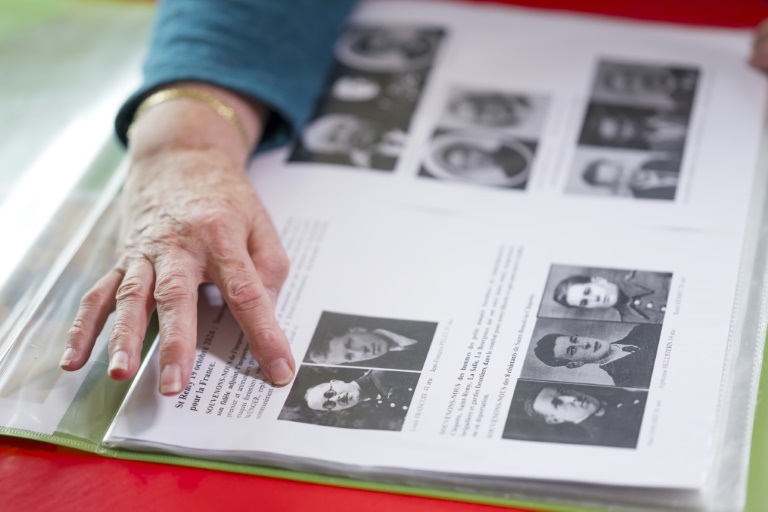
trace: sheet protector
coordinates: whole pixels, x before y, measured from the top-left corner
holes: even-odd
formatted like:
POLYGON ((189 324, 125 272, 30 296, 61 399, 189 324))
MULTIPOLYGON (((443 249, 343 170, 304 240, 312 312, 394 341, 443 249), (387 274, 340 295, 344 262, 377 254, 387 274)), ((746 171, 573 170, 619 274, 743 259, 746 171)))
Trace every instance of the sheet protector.
MULTIPOLYGON (((156 342, 129 390, 104 384, 104 350, 67 397, 56 397, 58 415, 30 414, 37 375, 24 371, 24 343, 16 347, 12 371, 0 374, 0 423, 5 433, 44 438, 110 455, 340 483, 336 477, 383 482, 358 485, 555 510, 594 509, 651 510, 664 509, 739 510, 743 505, 752 420, 765 330, 766 224, 763 219, 765 78, 745 64, 751 44, 748 32, 635 23, 499 7, 420 2, 375 2, 363 5, 337 41, 335 67, 313 117, 293 145, 255 157, 249 169, 251 181, 270 212, 293 266, 274 309, 298 363, 294 383, 275 389, 264 380, 240 330, 214 286, 201 289, 197 349, 191 381, 178 397, 160 397, 156 342), (78 418, 101 417, 89 426, 78 418)), ((90 236, 101 240, 109 234, 108 215, 90 236)))

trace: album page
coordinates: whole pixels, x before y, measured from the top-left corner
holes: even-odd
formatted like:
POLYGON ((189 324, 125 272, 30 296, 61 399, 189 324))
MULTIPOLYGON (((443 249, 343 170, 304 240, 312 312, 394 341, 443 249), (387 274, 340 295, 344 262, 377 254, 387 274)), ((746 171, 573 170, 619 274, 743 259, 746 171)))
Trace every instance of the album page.
POLYGON ((746 64, 752 46, 748 31, 699 29, 547 13, 531 10, 445 3, 375 2, 366 5, 337 42, 335 66, 315 112, 294 146, 253 162, 254 185, 266 200, 303 196, 321 189, 327 201, 344 202, 350 195, 458 214, 472 212, 586 228, 595 222, 742 233, 746 220, 764 112, 765 77, 746 64))
POLYGON ((274 389, 264 381, 239 328, 213 287, 201 294, 197 350, 191 383, 175 398, 158 395, 157 346, 149 357, 104 442, 109 445, 356 475, 397 473, 537 480, 693 490, 703 489, 712 463, 718 411, 762 118, 764 78, 746 67, 749 41, 745 32, 686 29, 490 7, 390 2, 366 4, 337 42, 335 67, 325 95, 296 145, 254 159, 251 180, 270 211, 293 266, 276 306, 276 314, 289 339, 297 362, 297 376, 289 386, 274 389))
POLYGON ((243 335, 214 288, 202 293, 197 350, 191 383, 174 399, 158 395, 157 349, 148 360, 105 442, 115 445, 175 452, 265 462, 274 456, 326 466, 400 468, 425 471, 575 481, 623 485, 696 488, 702 484, 710 458, 722 370, 735 294, 739 252, 734 235, 701 235, 633 230, 546 233, 494 218, 453 219, 434 214, 368 208, 359 200, 351 217, 345 208, 329 208, 326 217, 290 216, 277 221, 293 267, 275 311, 290 340, 297 363, 295 382, 284 388, 269 387, 249 353, 243 335), (718 261, 718 271, 713 273, 707 261, 718 261))

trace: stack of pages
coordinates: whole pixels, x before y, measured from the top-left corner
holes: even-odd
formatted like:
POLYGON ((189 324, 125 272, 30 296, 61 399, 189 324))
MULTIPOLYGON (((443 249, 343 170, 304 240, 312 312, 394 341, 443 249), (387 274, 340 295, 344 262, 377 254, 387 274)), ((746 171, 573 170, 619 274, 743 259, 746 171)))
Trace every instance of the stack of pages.
POLYGON ((284 389, 265 384, 240 330, 214 287, 201 294, 197 351, 191 382, 177 398, 160 397, 156 346, 151 349, 130 389, 103 384, 103 359, 77 375, 30 371, 27 336, 0 361, 0 422, 4 432, 85 447, 111 455, 131 457, 129 450, 144 452, 143 458, 197 464, 189 458, 225 461, 224 469, 256 465, 485 495, 490 500, 556 509, 577 504, 594 508, 736 510, 743 506, 754 404, 765 329, 765 235, 761 233, 765 176, 759 166, 766 79, 746 65, 751 40, 747 32, 652 25, 497 7, 417 2, 364 4, 338 40, 335 67, 314 116, 294 145, 255 158, 249 176, 273 217, 293 266, 275 309, 297 359, 297 379, 284 389), (97 396, 102 397, 104 432, 72 418, 97 396))

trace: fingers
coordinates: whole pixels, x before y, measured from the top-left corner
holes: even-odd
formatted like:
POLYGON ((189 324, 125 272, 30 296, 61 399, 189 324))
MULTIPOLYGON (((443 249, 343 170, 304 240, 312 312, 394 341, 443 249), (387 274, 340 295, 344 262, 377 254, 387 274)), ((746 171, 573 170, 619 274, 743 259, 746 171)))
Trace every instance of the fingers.
POLYGON ((274 307, 279 293, 288 275, 289 269, 289 260, 284 250, 278 234, 264 210, 258 215, 259 219, 255 223, 255 227, 248 240, 248 249, 259 277, 271 299, 274 307))
POLYGON ((120 380, 127 380, 134 376, 140 364, 141 347, 153 307, 154 271, 153 266, 146 258, 137 258, 129 262, 128 268, 116 294, 116 316, 109 342, 109 348, 110 360, 108 372, 113 379, 120 380))
MULTIPOLYGON (((276 320, 274 314, 274 300, 271 294, 277 291, 270 292, 259 277, 249 254, 244 250, 238 251, 234 248, 221 247, 217 250, 212 252, 209 267, 212 279, 216 283, 244 333, 252 354, 259 364, 267 379, 276 385, 284 385, 290 382, 294 375, 295 365, 288 341, 276 320)), ((270 285, 279 287, 274 274, 270 285)))
POLYGON ((181 255, 163 257, 156 262, 157 279, 154 294, 158 315, 160 331, 159 339, 160 393, 168 396, 180 393, 190 378, 195 352, 197 336, 197 310, 198 288, 201 281, 197 264, 191 256, 185 253, 181 255))
POLYGON ((750 64, 755 67, 764 70, 768 70, 768 20, 764 20, 755 30, 752 54, 750 60, 750 64))
POLYGON ((82 299, 75 319, 66 336, 66 347, 59 364, 62 369, 72 371, 80 369, 89 358, 95 342, 109 315, 115 308, 116 292, 123 279, 123 274, 119 269, 115 268, 99 280, 96 284, 82 299))

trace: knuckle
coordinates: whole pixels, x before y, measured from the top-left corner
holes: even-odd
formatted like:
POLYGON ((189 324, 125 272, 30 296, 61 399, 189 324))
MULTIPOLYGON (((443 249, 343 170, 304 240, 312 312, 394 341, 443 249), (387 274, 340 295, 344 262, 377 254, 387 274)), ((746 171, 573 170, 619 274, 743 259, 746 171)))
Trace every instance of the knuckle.
POLYGON ((124 279, 118 288, 116 298, 118 302, 128 301, 128 302, 143 299, 147 294, 147 288, 144 282, 139 277, 131 277, 124 279))
POLYGON ((67 338, 69 343, 73 345, 77 344, 88 334, 89 330, 87 325, 81 317, 77 317, 72 323, 67 333, 67 338))
POLYGON ((113 325, 109 343, 114 346, 136 339, 138 333, 133 326, 123 319, 118 318, 113 325))
POLYGON ((278 284, 282 284, 286 279, 290 270, 290 263, 288 258, 283 251, 280 252, 269 257, 263 263, 263 271, 269 276, 271 281, 278 284))
POLYGON ((158 305, 172 305, 193 302, 194 298, 194 291, 187 282, 188 277, 184 272, 178 271, 174 271, 162 276, 157 282, 154 293, 154 298, 158 305))
POLYGON ((109 299, 105 290, 100 287, 93 287, 85 293, 81 301, 81 309, 88 310, 99 307, 99 305, 105 302, 109 299))
POLYGON ((254 332, 254 343, 260 360, 266 359, 279 353, 284 349, 284 339, 280 330, 276 327, 264 325, 257 328, 254 332))
POLYGON ((181 357, 186 350, 187 342, 180 333, 172 332, 164 335, 159 348, 159 352, 160 360, 163 361, 175 360, 181 357))
POLYGON ((208 248, 213 259, 217 261, 228 261, 232 259, 234 254, 233 247, 237 244, 234 242, 230 223, 229 230, 223 223, 220 227, 217 223, 211 226, 206 229, 205 238, 208 248))
POLYGON ((257 311, 265 307, 267 298, 265 294, 260 292, 260 288, 254 279, 249 277, 239 278, 229 278, 225 283, 225 288, 224 292, 230 307, 239 311, 257 311))

